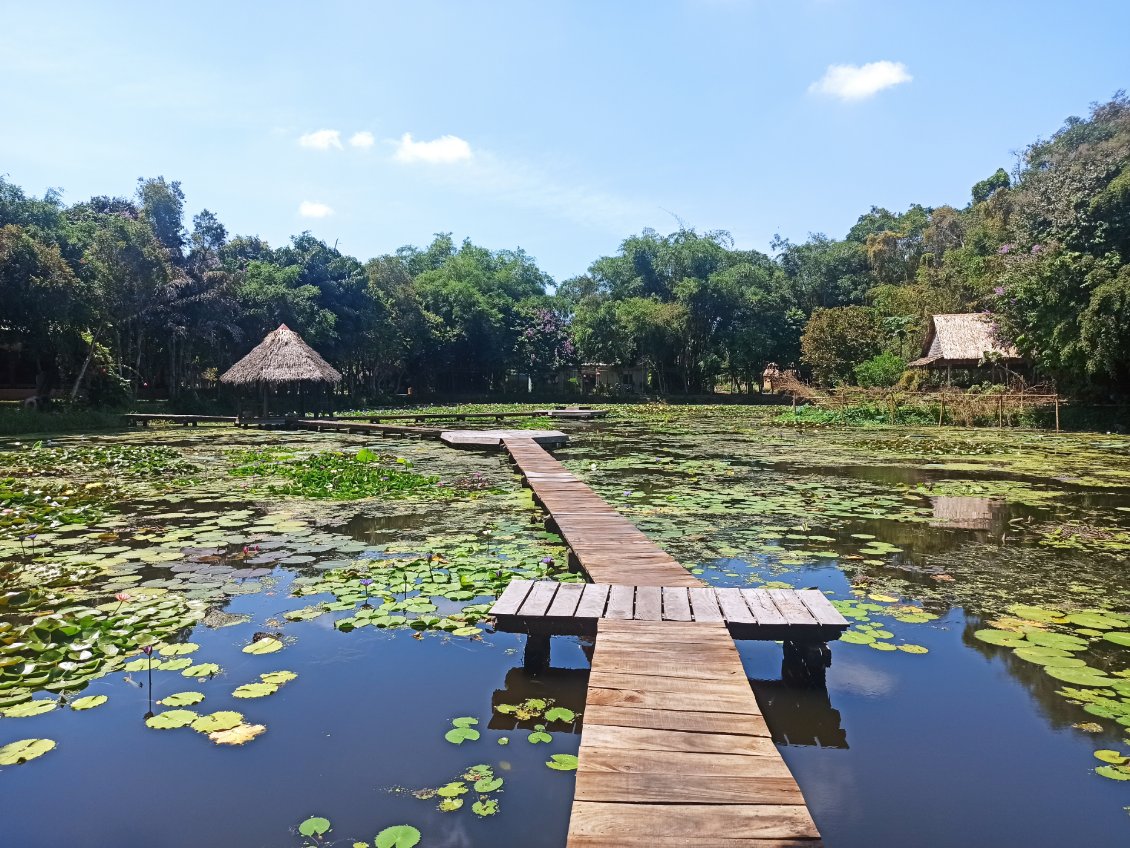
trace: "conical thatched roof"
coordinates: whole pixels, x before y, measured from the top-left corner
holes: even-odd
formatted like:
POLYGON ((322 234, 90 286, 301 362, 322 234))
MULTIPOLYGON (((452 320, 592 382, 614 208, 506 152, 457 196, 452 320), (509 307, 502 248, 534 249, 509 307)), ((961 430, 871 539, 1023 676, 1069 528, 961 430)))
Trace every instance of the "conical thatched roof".
POLYGON ((305 343, 299 335, 283 324, 267 335, 263 341, 220 377, 220 382, 238 385, 265 383, 273 384, 305 381, 309 382, 338 383, 342 379, 340 373, 331 366, 315 351, 305 343))

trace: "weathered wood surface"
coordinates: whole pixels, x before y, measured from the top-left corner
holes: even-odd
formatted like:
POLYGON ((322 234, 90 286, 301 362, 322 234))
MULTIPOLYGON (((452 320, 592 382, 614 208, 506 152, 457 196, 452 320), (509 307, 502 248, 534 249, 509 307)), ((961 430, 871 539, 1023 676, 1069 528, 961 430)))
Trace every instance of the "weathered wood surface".
POLYGON ((415 427, 403 425, 392 425, 372 423, 355 419, 334 418, 330 419, 312 419, 298 418, 288 422, 294 428, 320 431, 343 432, 361 434, 394 435, 404 435, 438 439, 444 431, 440 428, 415 427))
POLYGON ((748 683, 737 652, 723 623, 605 619, 598 620, 568 839, 569 848, 620 848, 624 846, 722 846, 726 848, 816 848, 821 841, 800 791, 776 749, 748 683))
POLYGON ((503 444, 506 440, 518 438, 530 441, 541 447, 555 447, 567 444, 568 436, 560 431, 552 430, 445 430, 440 433, 440 440, 452 447, 497 447, 503 444))
POLYGON ((678 561, 662 550, 643 533, 531 439, 519 431, 502 442, 533 494, 536 502, 546 510, 574 556, 577 564, 594 582, 660 587, 702 586, 678 561))
POLYGON ((525 411, 484 412, 448 412, 416 413, 406 412, 374 413, 358 417, 363 420, 374 422, 403 420, 419 422, 439 420, 492 420, 499 421, 509 418, 529 418, 546 417, 579 420, 589 420, 606 416, 609 410, 603 409, 563 408, 525 411))
POLYGON ((772 590, 701 587, 664 587, 615 584, 582 584, 512 580, 490 612, 499 631, 535 634, 597 634, 599 619, 659 622, 703 622, 724 623, 733 638, 809 642, 827 642, 837 639, 850 625, 819 590, 772 590))

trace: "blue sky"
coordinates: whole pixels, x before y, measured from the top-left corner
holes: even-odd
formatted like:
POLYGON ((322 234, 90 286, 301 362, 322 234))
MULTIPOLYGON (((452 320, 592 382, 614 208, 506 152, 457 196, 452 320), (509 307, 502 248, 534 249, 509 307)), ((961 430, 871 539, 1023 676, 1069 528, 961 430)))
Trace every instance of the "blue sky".
POLYGON ((972 183, 1015 162, 1016 151, 1130 84, 1130 1, 1059 2, 871 0, 659 0, 331 2, 0 2, 0 172, 32 193, 59 186, 70 203, 98 194, 131 195, 137 177, 161 175, 182 181, 191 214, 207 206, 236 234, 257 234, 278 245, 305 229, 363 260, 446 230, 491 248, 524 247, 557 279, 569 278, 643 228, 729 229, 738 246, 766 250, 775 232, 798 242, 814 231, 840 237, 871 204, 901 210, 911 203, 965 205, 972 183))

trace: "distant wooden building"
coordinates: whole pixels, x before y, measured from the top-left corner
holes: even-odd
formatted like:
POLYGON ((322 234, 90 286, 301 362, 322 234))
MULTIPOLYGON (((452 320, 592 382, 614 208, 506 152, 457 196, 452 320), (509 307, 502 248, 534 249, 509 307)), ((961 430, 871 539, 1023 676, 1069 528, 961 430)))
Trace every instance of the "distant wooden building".
POLYGON ((1009 367, 1021 365, 1023 360, 1016 348, 1000 340, 988 316, 981 313, 933 315, 923 346, 923 357, 908 363, 908 367, 940 370, 963 369, 973 369, 1002 365, 1009 367))

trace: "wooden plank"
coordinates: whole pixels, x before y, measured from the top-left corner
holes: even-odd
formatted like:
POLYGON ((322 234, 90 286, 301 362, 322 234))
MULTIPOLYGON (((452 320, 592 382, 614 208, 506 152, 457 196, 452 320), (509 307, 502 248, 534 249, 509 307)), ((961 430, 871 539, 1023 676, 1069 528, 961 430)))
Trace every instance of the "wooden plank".
POLYGON ((607 584, 585 584, 582 596, 575 612, 576 616, 580 618, 599 618, 603 615, 611 586, 607 584))
MULTIPOLYGON (((801 805, 747 805, 626 804, 583 801, 575 801, 571 812, 570 835, 616 837, 620 834, 661 834, 668 837, 694 838, 697 845, 714 845, 716 839, 731 837, 737 832, 747 839, 816 839, 820 837, 805 807, 801 805)), ((617 838, 607 844, 621 845, 617 838)))
POLYGON ((787 625, 787 619, 777 608, 771 596, 765 590, 743 589, 742 594, 759 625, 787 625))
POLYGON ((586 705, 584 716, 585 727, 591 724, 707 733, 724 732, 732 735, 771 736, 763 717, 756 715, 725 713, 714 713, 600 705, 591 703, 586 705))
POLYGON ((550 605, 557 590, 560 585, 554 581, 536 581, 518 613, 519 616, 528 617, 539 617, 544 616, 550 605))
MULTIPOLYGON (((708 697, 725 696, 735 698, 748 698, 753 697, 747 681, 700 678, 672 677, 660 675, 636 675, 619 670, 611 671, 603 671, 595 670, 590 673, 589 688, 616 689, 628 691, 646 690, 653 693, 664 693, 684 695, 697 694, 704 698, 708 697)), ((756 709, 751 705, 746 705, 750 709, 756 709)))
MULTIPOLYGON (((701 848, 705 843, 694 837, 649 835, 645 836, 618 834, 613 838, 602 835, 581 835, 569 833, 567 848, 701 848)), ((754 838, 746 839, 739 835, 726 838, 718 837, 709 839, 709 848, 820 848, 824 844, 818 839, 766 839, 754 838)))
POLYGON ((816 620, 807 609, 797 596, 796 590, 788 589, 767 589, 766 591, 770 596, 777 607, 786 618, 790 627, 798 626, 802 627, 816 625, 816 620))
POLYGON ((587 706, 597 705, 678 711, 689 711, 705 713, 735 713, 760 717, 760 712, 752 695, 713 695, 707 698, 684 692, 657 692, 644 689, 604 689, 591 686, 586 701, 587 706))
POLYGON ((796 594, 818 623, 822 625, 848 627, 850 622, 842 615, 822 592, 814 589, 809 590, 798 590, 796 594))
POLYGON ((692 620, 688 592, 683 587, 664 587, 662 591, 663 613, 663 619, 669 621, 684 621, 688 622, 692 620))
POLYGON ((732 663, 674 663, 665 659, 653 660, 630 656, 600 657, 598 645, 598 655, 594 660, 593 671, 614 672, 691 680, 746 680, 745 674, 739 662, 736 669, 732 663))
POLYGON ((657 586, 637 586, 635 596, 635 610, 633 618, 639 620, 659 621, 662 617, 662 589, 657 586))
POLYGON ((746 604, 738 588, 719 588, 714 591, 724 617, 728 622, 753 624, 756 620, 746 604))
POLYGON ((634 602, 635 586, 613 585, 610 588, 609 598, 605 615, 605 619, 631 619, 634 611, 634 602))
POLYGON ((724 620, 720 610, 713 590, 709 588, 691 588, 688 593, 693 614, 696 621, 709 622, 720 622, 724 620))
POLYGON ((559 587, 549 608, 545 615, 549 617, 573 617, 585 588, 584 584, 572 583, 563 583, 559 587))
POLYGON ((599 748, 586 745, 583 732, 579 751, 580 769, 592 772, 618 772, 644 774, 666 774, 763 777, 788 777, 790 773, 780 757, 662 751, 599 748))
POLYGON ((762 737, 667 730, 659 731, 652 729, 595 725, 586 717, 582 737, 584 745, 608 749, 624 748, 639 751, 663 751, 780 757, 772 738, 762 737))
POLYGON ((516 614, 533 586, 533 581, 515 580, 509 583, 499 598, 492 607, 490 611, 490 615, 512 615, 516 614))
POLYGON ((803 804, 803 797, 792 778, 735 776, 723 777, 671 774, 644 774, 585 771, 578 771, 574 799, 582 801, 596 801, 642 803, 668 803, 676 798, 680 804, 803 804))

